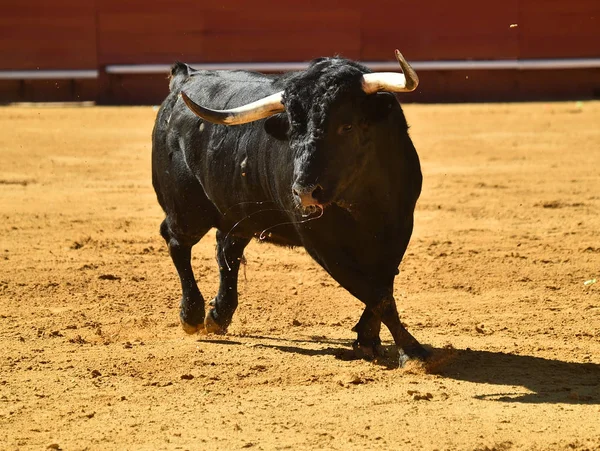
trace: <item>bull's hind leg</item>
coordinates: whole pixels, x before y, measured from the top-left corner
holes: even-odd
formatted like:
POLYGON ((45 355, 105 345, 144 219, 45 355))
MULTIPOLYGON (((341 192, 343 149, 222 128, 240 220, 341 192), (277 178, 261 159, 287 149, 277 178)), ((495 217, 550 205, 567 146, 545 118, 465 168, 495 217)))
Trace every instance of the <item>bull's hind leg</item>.
POLYGON ((216 234, 217 240, 217 260, 219 265, 220 279, 220 284, 218 294, 210 303, 210 307, 205 318, 205 326, 208 333, 225 333, 231 321, 238 304, 238 292, 237 292, 239 268, 243 257, 244 250, 250 241, 250 239, 228 235, 218 230, 216 234))
POLYGON ((167 218, 161 223, 160 232, 167 243, 170 255, 176 268, 181 282, 182 290, 182 297, 180 305, 180 321, 185 332, 192 334, 204 328, 203 322, 205 314, 204 299, 196 283, 191 264, 191 249, 202 237, 209 229, 197 233, 193 236, 182 235, 174 233, 169 226, 167 218))

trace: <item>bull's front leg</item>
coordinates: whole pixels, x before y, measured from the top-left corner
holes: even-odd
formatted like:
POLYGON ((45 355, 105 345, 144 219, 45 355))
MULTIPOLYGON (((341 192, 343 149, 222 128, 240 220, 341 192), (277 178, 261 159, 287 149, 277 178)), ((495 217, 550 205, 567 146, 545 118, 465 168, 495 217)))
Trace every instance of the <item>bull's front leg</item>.
POLYGON ((378 315, 389 330, 399 351, 399 362, 401 367, 409 358, 416 358, 424 361, 431 353, 424 348, 408 331, 402 324, 399 317, 394 296, 390 293, 380 300, 373 308, 376 315, 378 315))
POLYGON ((375 358, 384 354, 381 344, 380 333, 382 323, 381 318, 368 307, 366 307, 358 323, 351 330, 357 333, 357 339, 353 344, 354 351, 357 357, 372 360, 375 358))
POLYGON ((361 358, 371 359, 382 355, 383 349, 381 345, 380 332, 382 322, 388 327, 398 349, 400 365, 410 358, 426 359, 430 354, 406 329, 400 321, 395 301, 392 293, 393 281, 393 276, 383 277, 373 274, 369 276, 352 266, 339 264, 326 266, 321 255, 312 254, 316 261, 322 264, 337 282, 365 304, 365 309, 359 321, 353 329, 357 334, 357 339, 354 343, 354 349, 357 356, 361 358))
POLYGON ((358 323, 353 329, 357 334, 357 339, 353 345, 356 355, 361 358, 365 358, 369 360, 379 356, 383 356, 384 350, 381 344, 380 335, 380 331, 382 322, 387 326, 391 333, 399 352, 399 360, 401 367, 409 358, 426 359, 430 354, 406 329, 402 324, 399 318, 394 298, 390 293, 381 297, 379 301, 371 302, 367 305, 358 323))

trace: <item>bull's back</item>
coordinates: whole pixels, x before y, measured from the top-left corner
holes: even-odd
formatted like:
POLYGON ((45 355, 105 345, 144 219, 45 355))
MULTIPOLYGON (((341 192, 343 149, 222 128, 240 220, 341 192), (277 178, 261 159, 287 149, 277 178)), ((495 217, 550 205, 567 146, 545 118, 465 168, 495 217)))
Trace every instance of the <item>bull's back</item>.
MULTIPOLYGON (((262 122, 230 127, 208 123, 200 120, 186 107, 179 94, 183 91, 195 101, 209 108, 224 109, 236 107, 273 93, 277 88, 275 78, 243 71, 195 71, 185 64, 177 63, 172 70, 170 85, 171 92, 162 104, 157 116, 153 134, 153 183, 159 202, 167 214, 191 216, 185 210, 194 209, 211 218, 211 226, 227 229, 238 220, 255 211, 250 207, 252 203, 274 207, 273 202, 279 188, 274 185, 273 171, 279 172, 278 180, 285 179, 277 168, 291 166, 280 161, 286 152, 276 151, 272 148, 286 146, 268 136, 264 131, 262 122), (238 208, 239 204, 249 208, 238 208)), ((262 215, 254 215, 258 228, 290 220, 280 214, 272 213, 273 218, 262 215)), ((279 207, 282 212, 288 205, 279 207)))

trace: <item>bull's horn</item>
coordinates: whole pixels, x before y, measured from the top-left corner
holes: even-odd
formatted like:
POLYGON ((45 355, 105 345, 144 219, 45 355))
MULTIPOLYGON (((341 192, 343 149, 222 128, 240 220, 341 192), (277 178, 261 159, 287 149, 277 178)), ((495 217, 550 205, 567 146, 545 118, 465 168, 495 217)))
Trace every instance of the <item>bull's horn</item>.
POLYGON ((365 93, 370 94, 381 91, 394 92, 409 92, 413 91, 417 88, 419 81, 417 74, 398 50, 395 50, 395 56, 404 74, 389 72, 372 73, 363 75, 362 87, 365 93))
POLYGON ((192 101, 182 90, 181 97, 192 112, 201 118, 213 123, 227 125, 237 125, 251 122, 277 114, 285 109, 281 101, 282 97, 283 91, 279 92, 256 101, 236 108, 225 110, 214 110, 203 107, 192 101))

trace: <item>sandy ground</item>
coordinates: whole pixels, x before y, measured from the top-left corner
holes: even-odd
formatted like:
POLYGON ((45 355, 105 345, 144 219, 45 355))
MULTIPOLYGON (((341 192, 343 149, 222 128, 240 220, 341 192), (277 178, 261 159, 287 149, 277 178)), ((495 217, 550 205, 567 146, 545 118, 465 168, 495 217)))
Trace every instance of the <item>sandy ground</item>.
MULTIPOLYGON (((418 339, 449 358, 433 372, 413 363, 400 370, 388 362, 375 363, 347 358, 354 335, 350 330, 361 313, 362 305, 331 280, 301 249, 288 250, 254 242, 246 249, 247 265, 241 274, 239 309, 226 337, 186 336, 178 325, 179 282, 158 230, 162 216, 150 182, 150 135, 156 109, 0 107, 0 449, 133 450, 180 449, 424 449, 429 450, 600 449, 600 102, 456 105, 407 105, 405 110, 424 171, 424 190, 417 208, 415 231, 394 290, 403 321, 418 339)), ((206 298, 213 297, 218 285, 213 232, 195 248, 194 267, 206 298)))

